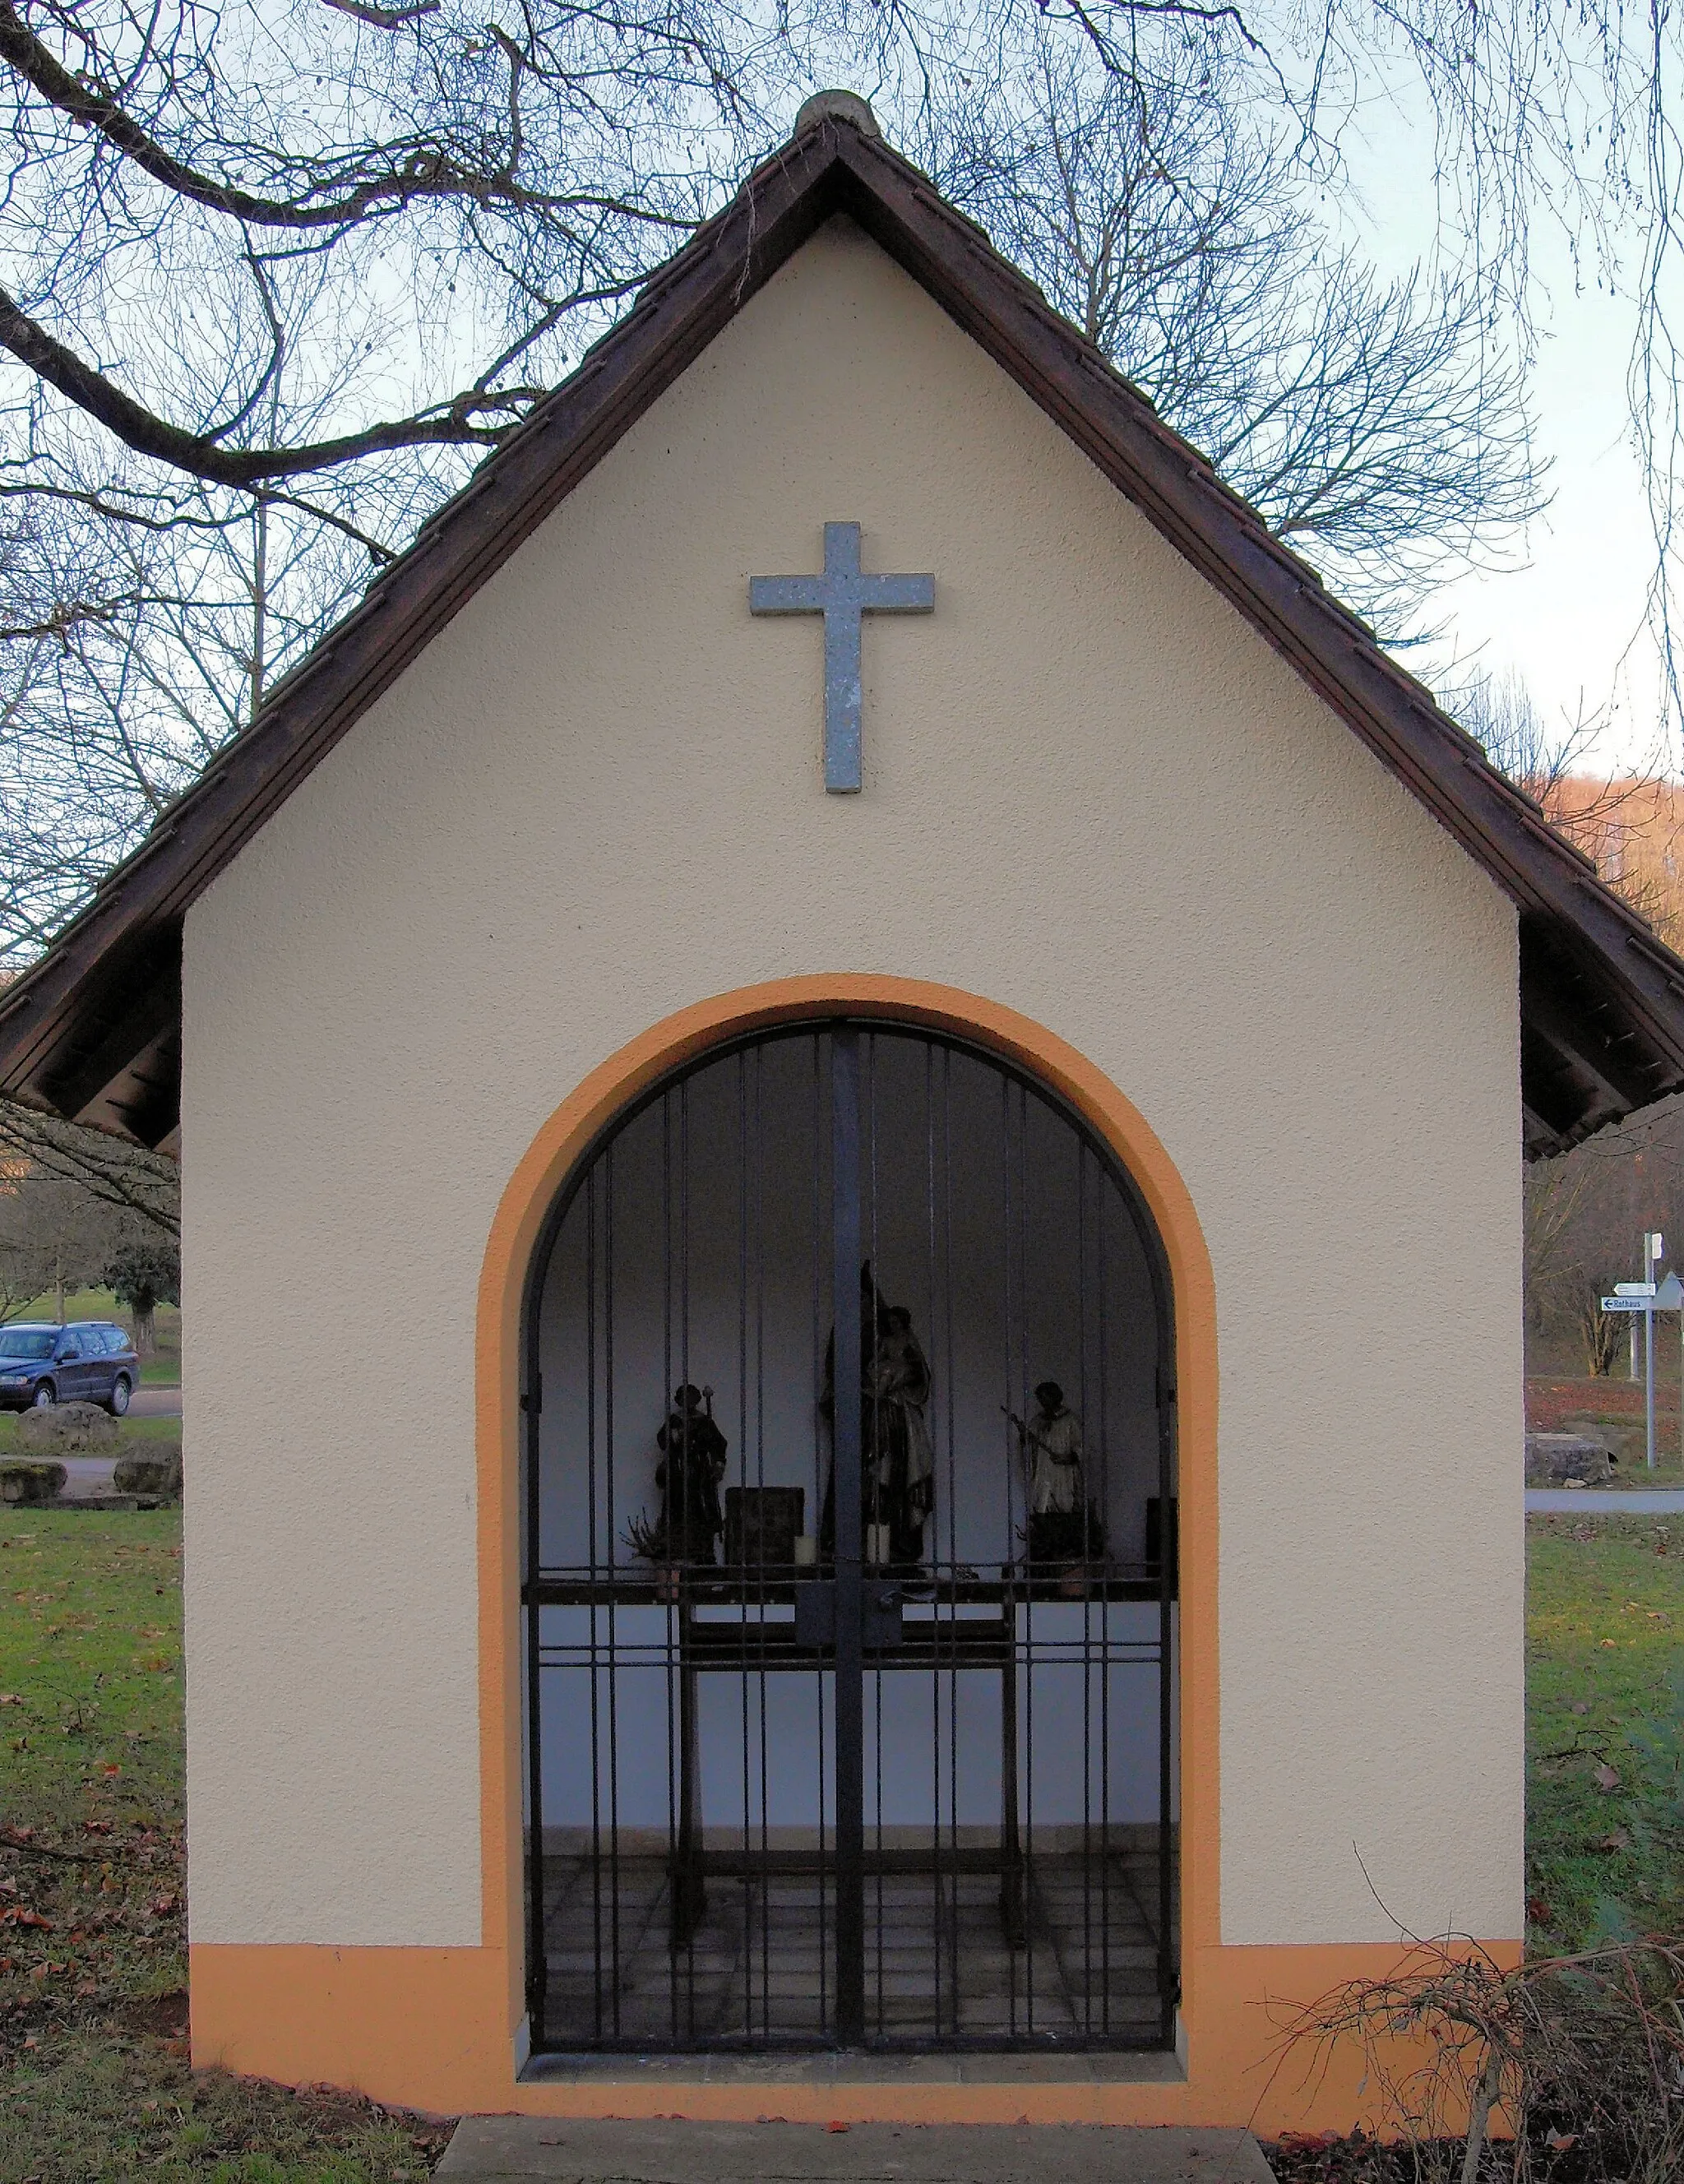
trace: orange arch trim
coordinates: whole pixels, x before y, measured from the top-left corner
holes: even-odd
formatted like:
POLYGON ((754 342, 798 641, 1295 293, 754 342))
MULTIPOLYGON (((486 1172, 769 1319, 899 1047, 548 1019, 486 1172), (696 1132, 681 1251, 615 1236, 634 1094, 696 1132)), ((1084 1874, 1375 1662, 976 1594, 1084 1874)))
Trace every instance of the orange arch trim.
POLYGON ((577 1162, 606 1123, 651 1084, 722 1042, 764 1028, 838 1014, 887 1018, 963 1036, 1040 1078, 1077 1110, 1136 1180, 1165 1245, 1174 1295, 1178 1382, 1180 1518, 1179 1693, 1183 2016, 1191 2033, 1197 2018, 1199 1952, 1219 1946, 1218 1728, 1217 1630, 1216 1336, 1213 1284, 1208 1254, 1189 1193, 1163 1147, 1137 1109, 1076 1049, 1027 1017, 958 989, 906 978, 840 974, 786 979, 728 993, 678 1011, 633 1040, 592 1072, 540 1128, 511 1178, 496 1212, 482 1266, 476 1335, 484 1946, 507 1953, 510 2032, 523 2013, 523 1962, 518 1513, 520 1321, 525 1279, 543 1222, 577 1162))

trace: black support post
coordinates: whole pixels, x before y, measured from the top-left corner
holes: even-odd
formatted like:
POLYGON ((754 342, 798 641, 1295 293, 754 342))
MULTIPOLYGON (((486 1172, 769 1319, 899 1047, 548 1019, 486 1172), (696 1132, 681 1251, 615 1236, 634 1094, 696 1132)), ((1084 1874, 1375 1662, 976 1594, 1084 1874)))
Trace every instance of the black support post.
POLYGON ((836 2031, 839 2046, 856 2047, 863 2043, 865 2025, 864 1841, 862 1617, 860 1100, 858 1035, 852 1027, 838 1026, 832 1039, 833 1251, 834 1355, 833 1440, 835 1579, 834 1712, 836 1748, 836 2031))

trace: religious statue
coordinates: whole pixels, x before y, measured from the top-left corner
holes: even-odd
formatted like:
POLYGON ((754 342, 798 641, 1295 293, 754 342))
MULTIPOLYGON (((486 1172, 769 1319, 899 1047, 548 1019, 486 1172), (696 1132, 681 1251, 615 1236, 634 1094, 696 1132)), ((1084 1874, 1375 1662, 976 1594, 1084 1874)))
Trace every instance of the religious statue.
POLYGON ((661 1455, 655 1469, 655 1482, 662 1495, 660 1518, 653 1527, 642 1518, 633 1520, 627 1535, 634 1552, 646 1560, 665 1563, 716 1563, 716 1543, 724 1527, 719 1492, 727 1462, 728 1441, 712 1417, 712 1390, 686 1384, 674 1390, 673 1406, 655 1437, 661 1455))
POLYGON ((871 1522, 889 1527, 891 1564, 916 1568, 923 1559, 923 1534, 934 1500, 934 1451, 927 1414, 931 1390, 930 1370, 912 1329, 911 1312, 903 1306, 892 1306, 882 1316, 867 1412, 869 1431, 863 1435, 864 1493, 871 1522))
MULTIPOLYGON (((934 1450, 927 1417, 932 1378, 906 1308, 886 1304, 867 1260, 861 1271, 861 1401, 862 1526, 887 1529, 889 1564, 906 1570, 916 1569, 923 1560, 923 1533, 934 1502, 934 1450)), ((834 1555, 834 1459, 822 1507, 821 1543, 826 1557, 834 1555)), ((834 1423, 835 1412, 835 1340, 834 1329, 827 1351, 821 1412, 834 1423)))
POLYGON ((1083 1433, 1079 1418, 1065 1404, 1062 1386, 1051 1379, 1036 1385, 1036 1413, 1027 1424, 1014 1413, 1007 1413, 1018 1435, 1026 1474, 1028 1561, 1032 1564, 1090 1559, 1103 1551, 1103 1529, 1098 1511, 1090 1507, 1085 1494, 1083 1433))

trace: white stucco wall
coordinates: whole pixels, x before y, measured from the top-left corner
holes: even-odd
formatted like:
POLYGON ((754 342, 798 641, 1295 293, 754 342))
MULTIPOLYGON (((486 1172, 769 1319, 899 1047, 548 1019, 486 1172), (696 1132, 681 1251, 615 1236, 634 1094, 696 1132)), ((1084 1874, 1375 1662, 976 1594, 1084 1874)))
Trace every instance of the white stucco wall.
POLYGON ((834 226, 798 256, 468 607, 220 878, 187 921, 185 1101, 190 1830, 196 1940, 471 1944, 480 1930, 472 1386, 475 1287, 494 1204, 533 1133, 587 1071, 652 1022, 699 997, 780 975, 835 970, 920 976, 977 992, 1041 1021, 1085 1052, 1140 1107, 1185 1175, 1214 1259, 1221 1363, 1222 1938, 1230 1944, 1390 1937, 1375 1894, 1416 1930, 1519 1931, 1521 1723, 1518 1035, 1514 919, 1507 901, 1342 727, 932 303, 855 230, 834 226), (867 568, 936 571, 936 613, 867 628, 866 794, 822 793, 817 625, 749 617, 748 575, 817 567, 825 519, 860 520, 867 568))

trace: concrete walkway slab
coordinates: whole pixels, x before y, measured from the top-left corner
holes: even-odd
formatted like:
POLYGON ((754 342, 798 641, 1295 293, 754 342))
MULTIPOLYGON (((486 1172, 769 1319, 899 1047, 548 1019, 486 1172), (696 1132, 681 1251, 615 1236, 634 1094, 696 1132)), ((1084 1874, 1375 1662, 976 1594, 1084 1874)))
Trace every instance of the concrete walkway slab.
POLYGON ((1621 1489, 1616 1490, 1528 1489, 1524 1500, 1527 1513, 1618 1515, 1684 1515, 1684 1489, 1621 1489))
POLYGON ((435 2175, 442 2178, 567 2180, 567 2184, 1273 2184, 1273 2173, 1252 2133, 1241 2129, 1129 2128, 1098 2126, 854 2125, 843 2131, 783 2122, 729 2124, 672 2121, 591 2121, 525 2117, 472 2117, 460 2123, 435 2175))

